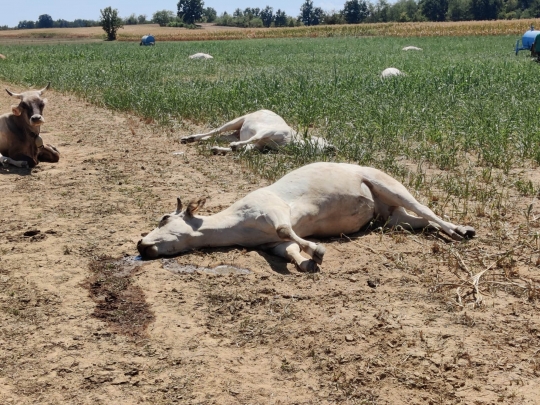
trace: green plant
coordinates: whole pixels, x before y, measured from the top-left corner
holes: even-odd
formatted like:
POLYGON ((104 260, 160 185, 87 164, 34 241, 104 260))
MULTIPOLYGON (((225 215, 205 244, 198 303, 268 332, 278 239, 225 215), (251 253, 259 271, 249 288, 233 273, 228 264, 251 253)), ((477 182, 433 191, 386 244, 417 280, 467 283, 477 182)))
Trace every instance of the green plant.
POLYGON ((106 32, 108 41, 112 41, 116 40, 117 33, 118 29, 123 28, 122 19, 118 15, 118 10, 110 7, 106 7, 105 9, 100 10, 101 14, 100 23, 103 29, 106 32))

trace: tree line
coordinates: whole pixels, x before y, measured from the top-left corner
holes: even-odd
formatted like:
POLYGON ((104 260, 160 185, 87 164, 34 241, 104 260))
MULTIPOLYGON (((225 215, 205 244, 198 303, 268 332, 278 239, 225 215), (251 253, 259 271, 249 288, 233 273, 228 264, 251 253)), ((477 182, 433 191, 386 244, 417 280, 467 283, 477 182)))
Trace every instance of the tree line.
MULTIPOLYGON (((444 21, 494 20, 501 19, 540 18, 540 0, 399 0, 392 4, 385 0, 378 0, 374 3, 366 0, 346 0, 341 10, 326 11, 319 7, 315 7, 312 0, 307 0, 301 5, 298 16, 290 16, 280 9, 274 11, 273 7, 237 9, 230 14, 226 12, 218 16, 216 10, 211 7, 204 7, 204 0, 178 0, 176 13, 166 10, 156 11, 149 21, 146 15, 131 15, 125 18, 117 17, 117 25, 128 25, 156 23, 161 26, 186 27, 194 28, 196 23, 205 22, 214 23, 218 25, 244 27, 289 27, 302 25, 375 23, 380 22, 444 21)), ((88 27, 102 26, 102 19, 98 20, 77 19, 73 21, 67 21, 63 19, 55 20, 47 13, 39 16, 37 21, 28 20, 20 21, 16 29, 41 28, 88 27)), ((6 25, 0 29, 9 29, 6 25)))
POLYGON ((236 9, 232 14, 224 13, 214 21, 219 25, 228 25, 244 27, 271 26, 279 27, 284 26, 331 24, 348 24, 390 22, 450 21, 494 20, 507 19, 527 19, 540 17, 540 0, 399 0, 392 4, 386 0, 378 0, 374 3, 364 0, 346 0, 341 10, 326 11, 319 7, 315 7, 312 0, 306 0, 301 6, 299 15, 295 17, 286 15, 280 8, 274 13, 272 7, 268 6, 263 9, 256 8, 236 9))

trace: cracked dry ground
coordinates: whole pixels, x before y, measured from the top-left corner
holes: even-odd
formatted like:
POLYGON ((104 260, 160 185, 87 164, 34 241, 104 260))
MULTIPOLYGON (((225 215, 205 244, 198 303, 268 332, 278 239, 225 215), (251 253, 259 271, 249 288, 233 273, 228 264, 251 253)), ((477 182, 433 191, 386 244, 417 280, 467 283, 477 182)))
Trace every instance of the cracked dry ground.
MULTIPOLYGON (((252 270, 248 275, 172 274, 160 260, 146 262, 129 275, 130 282, 138 288, 155 317, 142 335, 129 334, 130 324, 115 329, 96 316, 96 304, 86 288, 92 261, 103 256, 117 258, 136 254, 136 241, 153 227, 161 215, 174 209, 176 195, 186 199, 202 195, 210 197, 202 214, 213 213, 266 182, 248 173, 234 157, 200 155, 194 145, 179 145, 179 137, 198 129, 189 124, 172 132, 130 115, 111 112, 50 90, 43 137, 63 153, 58 165, 41 164, 30 173, 21 169, 0 169, 0 404, 130 404, 134 403, 237 404, 540 404, 540 319, 537 306, 538 248, 518 237, 530 199, 511 195, 504 223, 486 216, 472 216, 465 220, 477 228, 479 238, 464 244, 451 244, 434 234, 374 231, 324 241, 328 250, 320 273, 302 275, 291 264, 258 251, 232 248, 203 250, 174 258, 178 263, 210 267, 225 263, 252 270), (484 293, 482 305, 475 306, 467 268, 473 275, 488 268, 478 284, 484 293), (455 289, 460 283, 462 300, 459 305, 455 289)), ((6 95, 0 97, 0 111, 8 111, 12 100, 6 95)), ((538 231, 534 209, 526 228, 532 232, 538 231)))

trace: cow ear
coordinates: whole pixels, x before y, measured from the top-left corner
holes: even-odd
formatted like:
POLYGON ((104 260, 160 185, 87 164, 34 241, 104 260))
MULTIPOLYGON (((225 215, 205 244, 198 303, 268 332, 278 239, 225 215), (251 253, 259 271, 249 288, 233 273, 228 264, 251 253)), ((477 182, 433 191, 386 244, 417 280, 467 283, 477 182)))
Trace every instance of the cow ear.
POLYGON ((182 210, 183 205, 182 204, 180 197, 177 197, 177 204, 176 213, 179 214, 182 210))
POLYGON ((192 200, 188 205, 188 206, 186 210, 186 215, 192 217, 197 211, 203 207, 206 201, 206 198, 201 198, 197 200, 192 200))
POLYGON ((12 111, 13 115, 18 116, 20 116, 22 114, 21 107, 20 109, 19 105, 12 105, 12 111))

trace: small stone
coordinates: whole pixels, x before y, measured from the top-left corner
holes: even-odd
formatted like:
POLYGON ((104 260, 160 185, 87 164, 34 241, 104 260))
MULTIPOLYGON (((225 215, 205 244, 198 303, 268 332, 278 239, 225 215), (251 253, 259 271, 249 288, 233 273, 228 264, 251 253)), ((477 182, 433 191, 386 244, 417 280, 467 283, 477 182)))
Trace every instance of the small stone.
POLYGON ((353 342, 355 340, 353 335, 349 334, 345 335, 345 340, 348 342, 353 342))
POLYGON ((370 280, 367 281, 368 286, 372 288, 376 288, 377 286, 377 285, 374 281, 370 280))

